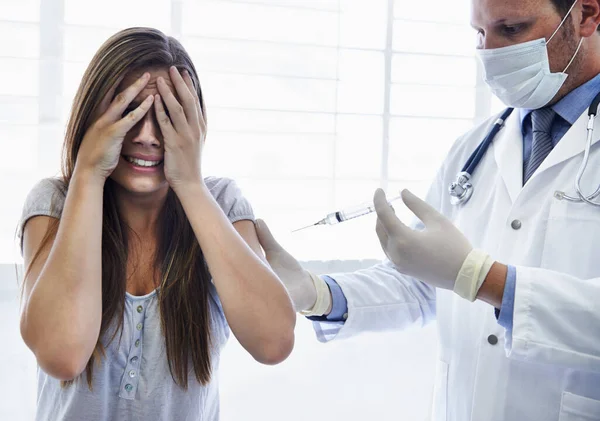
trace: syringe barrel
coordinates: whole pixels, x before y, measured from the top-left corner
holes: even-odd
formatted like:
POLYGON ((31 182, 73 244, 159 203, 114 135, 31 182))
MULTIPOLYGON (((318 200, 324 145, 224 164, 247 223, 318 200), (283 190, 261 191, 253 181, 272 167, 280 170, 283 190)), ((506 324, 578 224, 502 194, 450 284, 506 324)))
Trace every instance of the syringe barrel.
POLYGON ((374 212, 375 210, 373 203, 365 203, 358 205, 348 207, 338 211, 339 217, 342 221, 346 221, 352 219, 374 212))
POLYGON ((374 211, 374 207, 372 203, 364 203, 362 204, 348 207, 339 211, 330 213, 325 218, 327 225, 332 225, 362 216, 370 213, 374 211))
MULTIPOLYGON (((369 214, 376 211, 373 202, 366 202, 361 204, 353 206, 348 207, 336 212, 331 213, 326 216, 325 221, 327 225, 332 225, 349 220, 357 218, 361 216, 369 214)), ((399 199, 397 197, 387 201, 392 207, 392 201, 399 199)))
POLYGON ((338 217, 339 212, 331 212, 333 213, 329 213, 324 219, 325 223, 328 225, 334 225, 339 223, 342 222, 338 217))

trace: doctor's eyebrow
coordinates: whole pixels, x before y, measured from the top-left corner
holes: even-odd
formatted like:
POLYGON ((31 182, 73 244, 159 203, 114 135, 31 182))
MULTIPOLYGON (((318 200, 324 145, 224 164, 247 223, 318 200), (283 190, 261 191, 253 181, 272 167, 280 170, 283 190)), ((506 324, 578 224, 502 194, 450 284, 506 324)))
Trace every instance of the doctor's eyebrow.
MULTIPOLYGON (((537 18, 529 16, 514 16, 510 17, 506 17, 500 18, 490 23, 490 27, 506 26, 510 26, 530 24, 534 22, 537 18)), ((478 30, 482 30, 482 28, 478 26, 473 22, 468 23, 473 29, 478 30)))

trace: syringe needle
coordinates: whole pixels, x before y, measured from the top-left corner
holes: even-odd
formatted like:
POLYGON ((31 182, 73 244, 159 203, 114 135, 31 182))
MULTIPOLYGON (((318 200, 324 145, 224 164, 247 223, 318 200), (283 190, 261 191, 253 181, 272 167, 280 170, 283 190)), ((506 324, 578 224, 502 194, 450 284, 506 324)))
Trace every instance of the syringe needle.
POLYGON ((324 219, 321 220, 313 224, 297 229, 296 229, 291 232, 296 232, 308 228, 320 225, 324 225, 326 224, 326 220, 324 219))
POLYGON ((313 224, 300 228, 294 230, 291 232, 295 232, 309 228, 314 226, 318 224, 313 224))

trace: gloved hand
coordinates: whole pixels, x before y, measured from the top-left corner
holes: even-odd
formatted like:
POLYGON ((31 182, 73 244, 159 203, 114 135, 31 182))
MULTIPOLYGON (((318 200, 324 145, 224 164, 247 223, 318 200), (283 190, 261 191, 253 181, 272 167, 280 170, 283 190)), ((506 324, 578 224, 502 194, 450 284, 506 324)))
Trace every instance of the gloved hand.
POLYGON ((264 221, 257 219, 255 225, 259 241, 265 252, 267 260, 273 270, 284 284, 298 312, 307 310, 313 308, 317 300, 317 291, 310 272, 301 267, 298 261, 281 246, 275 239, 264 221))
POLYGON ((432 286, 445 289, 453 290, 458 275, 466 259, 474 248, 454 224, 428 204, 417 197, 407 190, 403 190, 401 194, 403 202, 425 225, 425 230, 417 231, 410 228, 401 222, 388 203, 384 191, 378 188, 374 196, 374 204, 378 216, 376 229, 381 245, 389 260, 393 262, 399 272, 416 278, 432 286))

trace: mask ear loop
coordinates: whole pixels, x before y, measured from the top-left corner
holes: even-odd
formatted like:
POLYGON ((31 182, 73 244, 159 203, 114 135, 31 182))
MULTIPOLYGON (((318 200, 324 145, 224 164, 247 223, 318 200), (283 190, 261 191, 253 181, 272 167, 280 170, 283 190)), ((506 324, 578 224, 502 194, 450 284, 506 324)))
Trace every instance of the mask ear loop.
MULTIPOLYGON (((551 36, 546 42, 546 45, 551 41, 560 29, 566 20, 570 15, 570 14, 577 3, 577 0, 575 0, 570 8, 562 20, 559 25, 551 36)), ((583 38, 581 38, 577 48, 575 52, 570 61, 565 68, 562 73, 565 73, 570 66, 573 62, 577 55, 580 49, 583 42, 583 38)))
POLYGON ((553 38, 562 26, 566 20, 569 16, 571 12, 577 3, 577 0, 575 0, 570 8, 562 20, 559 25, 551 36, 546 42, 547 45, 553 38))
POLYGON ((570 66, 573 62, 577 55, 580 49, 583 42, 584 38, 582 37, 574 54, 570 61, 565 68, 562 73, 565 73, 570 66))

